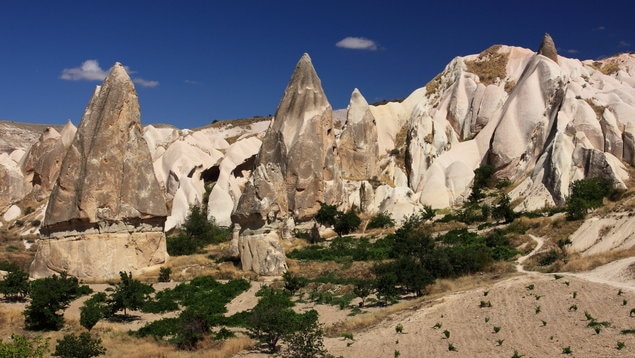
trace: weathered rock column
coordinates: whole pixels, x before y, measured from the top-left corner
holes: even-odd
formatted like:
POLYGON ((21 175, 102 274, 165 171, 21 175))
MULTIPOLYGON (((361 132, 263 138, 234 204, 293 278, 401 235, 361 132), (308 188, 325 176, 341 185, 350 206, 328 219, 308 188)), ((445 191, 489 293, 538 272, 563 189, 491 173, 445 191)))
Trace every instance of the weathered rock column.
POLYGON ((115 63, 101 86, 97 87, 84 113, 72 143, 62 162, 59 175, 52 190, 41 231, 43 235, 30 271, 33 276, 43 276, 65 271, 74 276, 98 279, 116 277, 119 271, 136 271, 165 262, 168 258, 163 230, 167 212, 165 198, 153 170, 151 158, 147 144, 142 136, 138 98, 133 83, 121 64, 115 63))

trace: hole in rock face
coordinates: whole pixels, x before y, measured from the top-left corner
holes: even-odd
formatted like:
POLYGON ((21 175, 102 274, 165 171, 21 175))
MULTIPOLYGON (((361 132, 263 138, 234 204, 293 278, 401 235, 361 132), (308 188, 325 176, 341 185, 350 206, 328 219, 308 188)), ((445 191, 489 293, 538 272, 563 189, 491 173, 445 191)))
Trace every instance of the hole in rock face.
POLYGON ((240 164, 235 167, 231 174, 235 177, 243 177, 243 171, 249 171, 253 170, 256 158, 257 155, 253 155, 245 160, 244 162, 240 164))
POLYGON ((205 170, 201 173, 201 180, 202 178, 204 182, 216 182, 218 179, 220 174, 220 170, 219 165, 215 165, 205 170))

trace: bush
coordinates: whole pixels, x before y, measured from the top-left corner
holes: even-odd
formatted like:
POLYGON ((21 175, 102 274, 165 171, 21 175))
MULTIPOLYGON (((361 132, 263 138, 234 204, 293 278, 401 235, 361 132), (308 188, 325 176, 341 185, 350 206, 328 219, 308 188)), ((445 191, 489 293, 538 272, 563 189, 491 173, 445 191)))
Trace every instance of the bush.
POLYGON ((394 227, 395 225, 395 221, 388 212, 382 212, 372 217, 367 226, 368 229, 379 228, 385 228, 394 227))
POLYGON ((62 339, 57 341, 56 349, 53 356, 65 358, 87 358, 94 357, 106 354, 106 349, 102 346, 102 342, 100 338, 92 338, 90 334, 85 331, 78 336, 71 334, 65 335, 62 339))
POLYGON ((577 180, 572 183, 570 187, 570 194, 566 201, 566 205, 567 218, 570 220, 578 220, 584 218, 589 210, 595 208, 602 206, 603 202, 603 198, 611 196, 613 193, 612 185, 609 180, 602 178, 589 178, 587 179, 577 180))
POLYGON ((46 340, 41 337, 37 337, 30 339, 21 335, 12 335, 9 342, 4 343, 0 338, 0 357, 14 358, 19 358, 23 357, 28 358, 43 358, 49 350, 48 337, 46 340))
POLYGON ((80 324, 89 331, 95 326, 97 322, 107 316, 108 316, 110 310, 106 302, 107 298, 105 293, 101 292, 95 294, 89 299, 85 301, 83 306, 80 309, 80 324))
POLYGON ((25 322, 26 328, 30 330, 58 330, 62 328, 64 322, 63 317, 63 310, 69 305, 71 301, 83 295, 91 293, 91 289, 86 286, 79 286, 77 278, 69 277, 63 272, 60 276, 54 275, 50 277, 35 280, 31 282, 31 303, 24 309, 25 322))
POLYGON ((315 219, 318 223, 327 226, 333 226, 336 222, 336 218, 340 212, 337 209, 335 205, 329 205, 324 203, 320 203, 320 208, 316 214, 315 219))
POLYGON ((0 281, 0 292, 4 295, 6 299, 13 301, 22 300, 28 295, 30 288, 29 277, 28 273, 18 268, 9 272, 4 279, 5 280, 0 281))
POLYGON ((358 215, 353 212, 354 211, 350 211, 346 213, 339 213, 336 218, 336 222, 334 226, 335 232, 340 236, 348 234, 352 232, 358 228, 361 223, 361 220, 358 215))
POLYGON ((205 211, 197 206, 191 206, 190 211, 185 221, 181 226, 182 234, 168 237, 166 241, 167 249, 168 253, 173 256, 190 255, 194 253, 203 246, 210 244, 217 244, 229 240, 230 234, 229 229, 221 227, 216 224, 214 219, 208 220, 205 211))
POLYGON ((127 310, 137 310, 141 308, 148 299, 148 294, 155 292, 152 286, 133 279, 131 273, 119 272, 120 278, 120 282, 114 283, 114 288, 108 299, 111 313, 113 314, 121 310, 125 311, 123 316, 127 316, 127 310))
POLYGON ((172 271, 171 268, 167 267, 160 267, 159 275, 158 280, 160 282, 169 282, 170 280, 170 275, 172 271))

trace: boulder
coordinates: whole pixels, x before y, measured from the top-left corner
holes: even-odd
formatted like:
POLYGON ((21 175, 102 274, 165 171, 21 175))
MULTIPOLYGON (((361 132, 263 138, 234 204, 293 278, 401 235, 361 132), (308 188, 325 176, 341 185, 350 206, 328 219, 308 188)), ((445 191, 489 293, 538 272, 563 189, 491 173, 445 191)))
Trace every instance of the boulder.
POLYGON ((240 235, 238 243, 242 269, 245 271, 252 271, 260 275, 269 276, 274 276, 281 275, 287 271, 286 257, 282 248, 279 242, 280 239, 276 231, 266 230, 253 231, 247 230, 240 235))
POLYGON ((54 240, 43 239, 38 241, 36 255, 30 269, 30 276, 37 278, 66 272, 70 275, 82 278, 103 279, 117 278, 120 271, 132 272, 137 274, 155 266, 165 263, 167 257, 165 236, 163 232, 137 232, 129 233, 118 233, 94 234, 71 236, 54 240))

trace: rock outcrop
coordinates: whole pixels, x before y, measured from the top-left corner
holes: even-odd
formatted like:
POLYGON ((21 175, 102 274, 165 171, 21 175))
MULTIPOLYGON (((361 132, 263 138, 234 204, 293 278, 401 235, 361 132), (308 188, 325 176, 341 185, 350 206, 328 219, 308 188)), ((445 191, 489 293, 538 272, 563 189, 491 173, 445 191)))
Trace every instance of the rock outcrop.
POLYGON ((256 229, 276 221, 282 221, 290 216, 299 221, 311 219, 319 209, 319 202, 333 203, 336 199, 339 187, 339 173, 334 154, 335 139, 332 118, 332 110, 308 55, 304 54, 298 63, 270 126, 262 142, 251 178, 246 187, 232 216, 232 221, 240 224, 242 228, 256 229))
POLYGON ((147 144, 142 135, 138 98, 132 82, 122 65, 117 63, 112 68, 102 85, 97 87, 85 111, 72 143, 61 164, 60 173, 52 190, 41 231, 46 235, 41 241, 31 272, 35 277, 63 270, 74 276, 97 278, 115 277, 120 270, 134 271, 164 262, 167 258, 163 228, 167 212, 164 195, 155 176, 147 144))
POLYGON ((337 148, 337 153, 340 160, 342 179, 359 180, 368 180, 379 175, 379 168, 377 159, 379 154, 377 127, 374 116, 370 110, 367 102, 357 88, 352 93, 347 113, 347 119, 341 134, 338 139, 337 148))
POLYGON ((558 56, 556 47, 554 42, 551 36, 547 33, 545 33, 541 44, 538 51, 538 54, 545 56, 558 64, 558 56))

